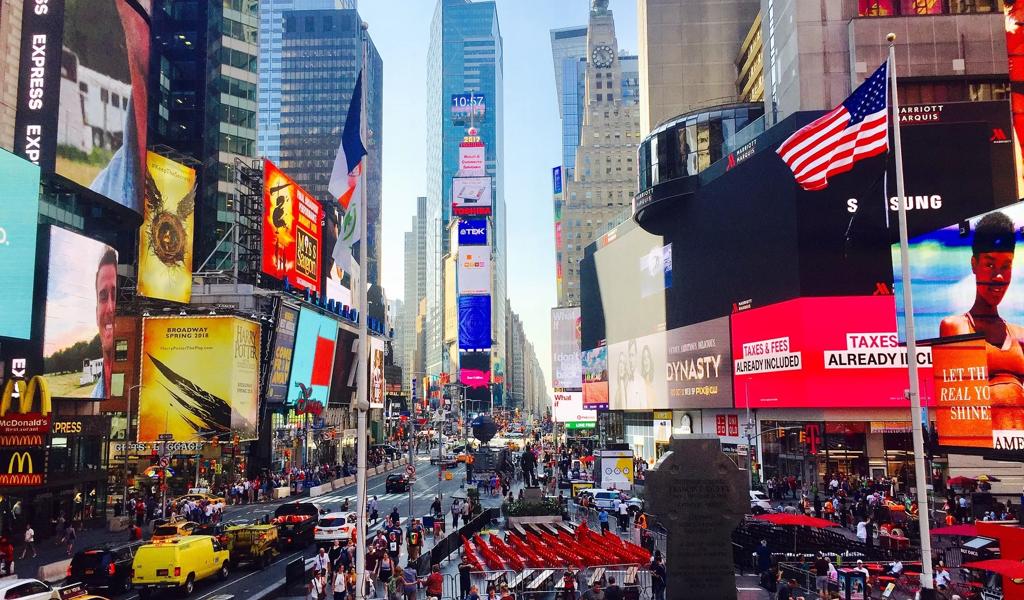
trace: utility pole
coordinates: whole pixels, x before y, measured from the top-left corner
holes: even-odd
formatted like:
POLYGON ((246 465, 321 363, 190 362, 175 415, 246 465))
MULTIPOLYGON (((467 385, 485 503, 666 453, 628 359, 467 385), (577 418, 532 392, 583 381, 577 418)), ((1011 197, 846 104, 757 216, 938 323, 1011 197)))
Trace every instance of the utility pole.
MULTIPOLYGON (((412 377, 411 384, 411 390, 409 418, 410 425, 409 434, 409 465, 414 467, 415 461, 416 423, 415 413, 416 387, 417 381, 416 377, 412 377)), ((413 482, 414 475, 409 475, 409 518, 411 523, 413 516, 413 505, 414 501, 413 482)))

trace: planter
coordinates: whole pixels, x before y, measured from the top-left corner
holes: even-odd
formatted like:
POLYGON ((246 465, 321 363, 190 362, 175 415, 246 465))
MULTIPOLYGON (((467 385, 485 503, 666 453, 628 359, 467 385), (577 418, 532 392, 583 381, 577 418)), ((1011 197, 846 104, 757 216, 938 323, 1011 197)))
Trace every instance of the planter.
POLYGON ((506 521, 508 526, 535 524, 557 524, 562 522, 562 517, 558 515, 554 515, 552 516, 538 516, 516 517, 507 517, 506 521))

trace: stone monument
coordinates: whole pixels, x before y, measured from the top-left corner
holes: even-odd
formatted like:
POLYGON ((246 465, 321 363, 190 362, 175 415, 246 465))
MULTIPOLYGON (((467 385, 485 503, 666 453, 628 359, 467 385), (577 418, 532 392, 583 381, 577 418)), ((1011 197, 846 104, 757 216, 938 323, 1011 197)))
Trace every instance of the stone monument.
POLYGON ((667 552, 665 558, 669 598, 714 598, 718 600, 735 600, 737 596, 730 534, 749 511, 749 477, 746 471, 740 469, 722 452, 718 438, 707 434, 673 436, 669 450, 646 475, 646 504, 649 524, 660 523, 667 531, 667 552), (675 590, 683 595, 674 595, 670 590, 675 590))

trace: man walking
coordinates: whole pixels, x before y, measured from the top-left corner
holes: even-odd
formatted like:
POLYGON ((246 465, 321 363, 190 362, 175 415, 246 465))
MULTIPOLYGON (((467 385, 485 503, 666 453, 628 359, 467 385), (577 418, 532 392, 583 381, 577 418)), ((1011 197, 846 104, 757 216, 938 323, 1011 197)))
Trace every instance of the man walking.
POLYGON ((26 557, 28 551, 31 550, 33 559, 37 556, 35 545, 35 535, 34 530, 29 522, 26 527, 24 538, 25 546, 20 558, 23 559, 26 557))
MULTIPOLYGON (((627 532, 629 512, 627 502, 620 500, 617 501, 618 515, 618 526, 620 531, 624 533, 627 532)), ((607 589, 606 594, 607 596, 607 589)))

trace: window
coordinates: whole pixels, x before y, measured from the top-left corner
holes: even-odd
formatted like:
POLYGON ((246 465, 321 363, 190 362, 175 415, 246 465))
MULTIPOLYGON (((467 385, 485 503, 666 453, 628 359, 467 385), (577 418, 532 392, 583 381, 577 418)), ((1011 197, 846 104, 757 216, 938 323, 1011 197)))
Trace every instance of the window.
POLYGON ((596 99, 598 102, 602 102, 603 100, 603 96, 601 93, 597 93, 599 94, 596 94, 596 99))
POLYGON ((607 100, 610 102, 614 100, 614 96, 612 93, 608 93, 607 96, 607 100))
POLYGON ((115 342, 115 355, 114 357, 115 361, 120 362, 126 361, 128 358, 128 343, 127 339, 117 339, 115 342))
MULTIPOLYGON (((598 80, 596 83, 596 88, 598 89, 602 89, 602 81, 598 80)), ((607 117, 607 112, 606 115, 607 117)))

